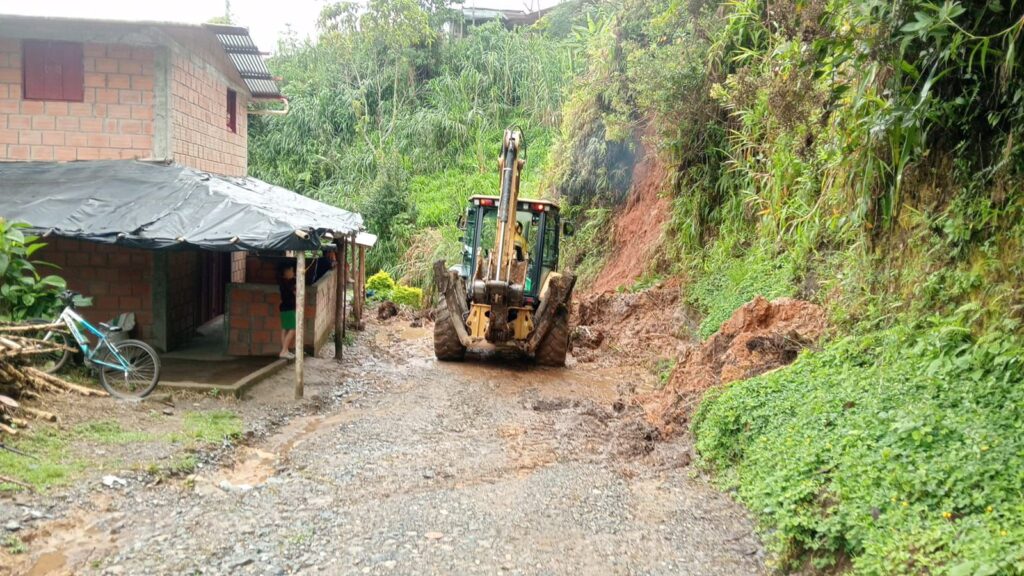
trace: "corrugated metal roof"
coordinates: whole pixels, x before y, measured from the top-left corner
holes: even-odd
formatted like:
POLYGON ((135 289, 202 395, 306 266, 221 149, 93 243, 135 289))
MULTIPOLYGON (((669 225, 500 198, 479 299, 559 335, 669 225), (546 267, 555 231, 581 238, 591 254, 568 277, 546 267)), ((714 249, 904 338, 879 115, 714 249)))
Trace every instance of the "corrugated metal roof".
POLYGON ((282 95, 273 77, 262 58, 263 54, 258 48, 250 36, 247 28, 224 25, 204 24, 203 27, 214 33, 234 66, 244 81, 253 98, 260 99, 280 98, 282 95))

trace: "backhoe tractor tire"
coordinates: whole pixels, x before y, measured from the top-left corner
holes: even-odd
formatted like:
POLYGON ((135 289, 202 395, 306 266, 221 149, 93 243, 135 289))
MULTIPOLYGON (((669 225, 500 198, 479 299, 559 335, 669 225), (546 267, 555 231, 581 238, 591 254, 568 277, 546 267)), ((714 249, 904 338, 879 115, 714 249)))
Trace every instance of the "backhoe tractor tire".
POLYGON ((569 314, 564 308, 556 313, 548 333, 539 344, 535 356, 535 360, 539 365, 564 367, 569 346, 569 314))
POLYGON ((440 299, 440 303, 435 312, 434 337, 434 347, 436 359, 443 361, 459 361, 465 359, 466 349, 459 338, 454 322, 462 320, 457 318, 449 311, 443 294, 440 299))

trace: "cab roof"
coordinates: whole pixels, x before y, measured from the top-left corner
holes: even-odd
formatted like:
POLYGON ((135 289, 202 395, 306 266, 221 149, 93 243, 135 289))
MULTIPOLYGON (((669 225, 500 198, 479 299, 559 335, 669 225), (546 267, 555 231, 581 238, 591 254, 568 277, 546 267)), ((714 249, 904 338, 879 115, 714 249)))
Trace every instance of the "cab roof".
MULTIPOLYGON (((558 203, 547 200, 530 199, 520 197, 518 201, 520 203, 535 203, 547 205, 552 207, 555 209, 560 209, 558 203)), ((500 200, 500 197, 487 195, 472 195, 469 200, 471 201, 479 199, 491 199, 496 201, 500 200)))

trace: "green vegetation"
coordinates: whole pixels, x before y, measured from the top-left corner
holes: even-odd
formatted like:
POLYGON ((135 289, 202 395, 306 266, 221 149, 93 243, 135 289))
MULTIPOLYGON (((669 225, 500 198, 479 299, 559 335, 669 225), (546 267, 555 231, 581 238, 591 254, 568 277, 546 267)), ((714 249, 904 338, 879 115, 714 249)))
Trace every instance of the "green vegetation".
POLYGON ((764 535, 784 568, 795 568, 810 557, 817 567, 829 566, 841 558, 853 558, 853 572, 867 574, 1003 574, 1024 572, 1024 501, 1021 496, 1024 461, 1024 338, 996 330, 975 339, 965 324, 935 317, 920 328, 903 326, 840 339, 818 354, 805 354, 788 369, 735 384, 705 400, 696 416, 697 448, 708 463, 722 472, 719 479, 725 486, 737 488, 739 496, 772 530, 764 535))
MULTIPOLYGON (((669 274, 684 278, 686 299, 706 314, 699 333, 705 338, 752 296, 798 295, 825 304, 839 332, 850 334, 787 369, 712 393, 701 408, 695 433, 705 463, 750 506, 784 569, 850 563, 856 573, 1024 573, 1018 518, 1024 508, 1024 477, 1020 476, 1024 409, 1019 398, 1024 224, 1022 123, 1024 90, 1019 71, 1024 6, 1012 1, 904 2, 734 0, 693 2, 625 0, 599 4, 586 26, 587 67, 573 82, 549 166, 559 191, 581 205, 576 213, 619 205, 630 183, 623 169, 631 166, 639 144, 663 157, 674 208, 668 259, 643 271, 646 277, 669 274)), ((599 270, 603 256, 590 240, 568 248, 580 270, 599 270)))
MULTIPOLYGON (((0 474, 40 489, 45 489, 52 486, 65 484, 71 481, 73 477, 86 469, 87 465, 85 460, 72 454, 69 448, 70 438, 68 434, 52 428, 46 427, 39 430, 20 435, 17 439, 9 440, 5 439, 5 443, 20 451, 31 455, 31 457, 0 450, 0 474)), ((15 490, 20 488, 11 484, 0 483, 0 490, 15 490)))
POLYGON ((328 4, 321 13, 319 41, 311 45, 285 39, 270 64, 291 102, 291 113, 282 117, 254 117, 250 130, 250 167, 256 176, 331 203, 359 211, 380 241, 367 255, 370 270, 382 269, 418 288, 429 283, 429 267, 434 257, 458 257, 458 235, 455 223, 470 194, 496 194, 498 179, 496 167, 504 127, 514 124, 521 126, 528 139, 528 161, 523 182, 524 194, 540 196, 544 161, 559 119, 562 89, 575 65, 568 23, 572 8, 557 10, 529 32, 511 32, 494 23, 464 30, 464 37, 444 31, 446 26, 461 31, 461 21, 441 3, 418 4, 409 0, 371 0, 363 11, 348 3, 328 4))
POLYGON ((415 309, 423 307, 423 290, 419 288, 406 286, 396 283, 387 271, 380 271, 367 279, 366 285, 368 290, 373 292, 373 299, 379 301, 389 300, 401 305, 408 306, 415 309))
POLYGON ((735 310, 758 295, 771 299, 786 296, 792 296, 795 291, 792 268, 782 259, 770 257, 762 253, 754 251, 741 258, 733 258, 719 254, 709 258, 704 271, 687 290, 689 303, 705 314, 698 331, 698 336, 703 340, 717 332, 723 323, 730 318, 735 310))
MULTIPOLYGON (((120 468, 123 464, 114 460, 94 457, 82 448, 100 445, 127 445, 143 443, 177 442, 184 443, 187 450, 200 444, 215 443, 240 437, 243 430, 242 422, 236 413, 227 410, 185 413, 181 431, 168 434, 158 434, 143 430, 129 430, 114 420, 101 420, 83 423, 67 429, 39 424, 25 431, 15 438, 4 438, 5 445, 30 455, 26 456, 7 451, 0 450, 0 475, 17 480, 41 490, 70 483, 88 470, 120 468)), ((175 457, 164 469, 171 474, 189 474, 196 468, 196 457, 192 454, 184 454, 175 457)), ((0 483, 0 491, 21 489, 17 485, 0 483)), ((155 465, 140 465, 153 472, 158 472, 161 468, 155 465)))
POLYGON ((241 419, 235 412, 227 410, 200 411, 187 412, 183 417, 183 432, 172 435, 172 440, 200 443, 214 443, 221 442, 227 439, 233 440, 239 438, 243 431, 243 425, 241 419))
POLYGON ((28 551, 27 545, 18 537, 14 535, 9 535, 4 538, 3 547, 11 554, 22 554, 28 551))
POLYGON ((119 422, 108 420, 100 420, 81 424, 73 429, 72 436, 85 441, 102 444, 124 444, 150 441, 155 439, 154 435, 146 431, 132 431, 124 429, 119 422))
POLYGON ((174 458, 170 464, 163 469, 169 474, 179 476, 184 476, 194 473, 197 468, 198 462, 195 454, 185 454, 174 458))
POLYGON ((51 316, 59 304, 58 296, 66 287, 64 280, 55 275, 41 276, 36 268, 44 263, 31 259, 34 253, 46 245, 35 236, 25 235, 23 231, 28 225, 23 223, 7 221, 0 216, 0 322, 20 321, 35 318, 45 318, 51 316))

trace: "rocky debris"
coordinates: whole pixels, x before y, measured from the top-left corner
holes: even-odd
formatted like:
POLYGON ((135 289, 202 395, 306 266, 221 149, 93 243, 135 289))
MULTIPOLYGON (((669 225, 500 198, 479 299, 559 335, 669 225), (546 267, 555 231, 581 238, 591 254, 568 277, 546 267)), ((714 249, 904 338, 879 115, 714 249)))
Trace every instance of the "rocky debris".
POLYGON ((574 304, 573 328, 571 341, 573 355, 580 362, 585 362, 642 364, 660 355, 680 355, 690 344, 699 324, 698 314, 683 303, 679 286, 670 282, 662 286, 635 293, 622 293, 610 292, 580 295, 574 304))
POLYGON ((666 387, 660 391, 641 396, 636 400, 646 408, 648 420, 660 429, 664 435, 669 436, 684 431, 691 412, 705 390, 715 386, 759 375, 794 361, 799 351, 816 343, 823 334, 827 326, 824 310, 813 303, 789 298, 781 298, 770 302, 762 297, 758 297, 735 311, 731 318, 702 345, 689 347, 681 356, 666 387))
POLYGON ((399 314, 399 310, 396 304, 391 301, 382 301, 377 308, 377 316, 379 320, 386 320, 394 317, 399 314))
POLYGON ((102 484, 108 488, 127 487, 128 483, 126 479, 113 475, 106 475, 101 480, 102 484))
POLYGON ((588 326, 577 326, 572 331, 570 338, 570 343, 574 351, 574 355, 577 355, 577 351, 582 348, 593 350, 599 348, 604 339, 604 332, 596 328, 588 326))

